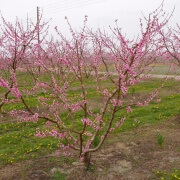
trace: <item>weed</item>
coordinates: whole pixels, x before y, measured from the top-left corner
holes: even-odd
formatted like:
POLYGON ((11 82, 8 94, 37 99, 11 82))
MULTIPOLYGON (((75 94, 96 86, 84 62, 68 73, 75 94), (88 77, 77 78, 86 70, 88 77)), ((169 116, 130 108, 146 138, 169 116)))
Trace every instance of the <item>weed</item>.
POLYGON ((163 135, 160 133, 158 133, 156 137, 158 145, 162 148, 164 145, 164 139, 165 139, 163 135))
POLYGON ((157 179, 168 180, 180 180, 180 169, 175 169, 170 172, 162 171, 157 171, 155 174, 155 175, 157 178, 155 179, 159 178, 157 179))
POLYGON ((52 180, 65 180, 66 178, 66 174, 59 172, 61 171, 56 170, 53 175, 52 178, 52 180))

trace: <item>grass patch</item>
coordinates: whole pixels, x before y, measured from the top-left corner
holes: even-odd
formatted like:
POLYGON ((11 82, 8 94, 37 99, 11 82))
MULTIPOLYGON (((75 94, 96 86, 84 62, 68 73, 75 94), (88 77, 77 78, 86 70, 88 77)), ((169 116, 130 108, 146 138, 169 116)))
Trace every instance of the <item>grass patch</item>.
POLYGON ((58 171, 55 171, 52 177, 52 180, 65 180, 66 178, 66 174, 63 173, 57 170, 58 171))
POLYGON ((9 163, 12 163, 35 158, 42 155, 53 152, 56 148, 57 150, 58 141, 57 139, 51 138, 49 137, 44 139, 40 139, 34 136, 36 127, 42 126, 42 125, 41 121, 37 124, 29 123, 29 125, 26 123, 8 123, 0 124, 0 163, 1 165, 5 165, 9 163))
MULTIPOLYGON (((29 123, 8 122, 8 118, 7 120, 0 124, 0 165, 4 165, 13 163, 35 158, 54 152, 58 147, 58 139, 53 138, 49 137, 41 139, 34 136, 35 131, 37 127, 43 128, 44 122, 40 120, 37 124, 29 123)), ((149 124, 153 124, 170 118, 179 114, 180 112, 180 95, 173 90, 180 88, 180 82, 173 80, 169 80, 165 82, 163 89, 163 94, 160 90, 161 102, 159 103, 152 102, 146 107, 137 107, 133 108, 133 112, 127 115, 127 119, 121 128, 114 131, 114 133, 118 133, 122 131, 126 131, 141 126, 149 124), (167 94, 165 93, 167 90, 167 94)), ((138 96, 140 94, 144 95, 148 94, 160 86, 163 80, 153 80, 144 81, 130 88, 128 96, 131 96, 132 93, 138 96)), ((94 88, 94 83, 90 77, 86 82, 88 95, 87 93, 88 100, 95 104, 100 102, 100 98, 98 94, 94 88)), ((38 92, 36 96, 24 96, 28 104, 32 109, 40 105, 37 100, 38 97, 50 97, 50 92, 38 92)), ((75 81, 70 89, 68 93, 68 97, 75 101, 80 94, 79 83, 75 81)), ((16 103, 14 104, 7 104, 3 106, 3 110, 9 111, 15 109, 24 109, 24 105, 21 103, 16 103)), ((80 129, 82 125, 81 120, 82 116, 82 112, 80 111, 75 114, 77 122, 77 129, 80 129)), ((126 114, 125 109, 117 113, 115 117, 118 119, 122 118, 126 114)), ((109 81, 108 80, 103 82, 103 86, 108 88, 109 92, 113 90, 109 81)), ((93 145, 96 146, 100 140, 100 137, 97 137, 93 145)), ((62 112, 61 117, 62 119, 67 116, 67 112, 62 112)), ((4 91, 0 87, 0 95, 2 95, 4 91)), ((107 121, 110 116, 108 113, 105 117, 107 121)), ((98 105, 94 112, 99 112, 98 105)), ((31 85, 26 87, 28 88, 33 87, 31 85)), ((52 102, 52 98, 49 102, 52 102)), ((9 121, 11 118, 9 116, 9 121)), ((69 122, 69 126, 71 125, 69 122)))
POLYGON ((159 171, 155 172, 155 177, 162 180, 179 180, 180 178, 180 169, 175 169, 170 172, 164 171, 159 171))

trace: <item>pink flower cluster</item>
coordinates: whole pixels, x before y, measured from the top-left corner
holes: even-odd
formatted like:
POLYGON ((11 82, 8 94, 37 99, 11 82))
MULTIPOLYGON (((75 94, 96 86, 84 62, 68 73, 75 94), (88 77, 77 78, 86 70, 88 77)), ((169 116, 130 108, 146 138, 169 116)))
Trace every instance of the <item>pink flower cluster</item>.
POLYGON ((8 82, 4 80, 0 77, 0 86, 3 87, 9 88, 9 86, 8 82))
POLYGON ((87 124, 88 126, 92 126, 93 124, 93 123, 89 118, 85 118, 81 120, 83 124, 87 124))

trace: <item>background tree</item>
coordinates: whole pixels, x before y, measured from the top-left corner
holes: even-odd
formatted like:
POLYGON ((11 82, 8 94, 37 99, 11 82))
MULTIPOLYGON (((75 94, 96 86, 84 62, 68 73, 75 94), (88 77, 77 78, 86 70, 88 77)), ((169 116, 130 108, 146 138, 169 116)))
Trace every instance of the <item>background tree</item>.
POLYGON ((174 62, 177 66, 180 66, 180 27, 178 23, 175 28, 168 28, 168 31, 162 31, 161 29, 160 33, 162 37, 163 46, 165 49, 165 54, 169 60, 170 59, 173 58, 174 62))
MULTIPOLYGON (((24 76, 22 72, 23 71, 29 70, 29 66, 33 65, 32 64, 33 58, 32 53, 32 49, 35 49, 35 47, 39 48, 40 46, 41 40, 39 43, 37 40, 37 34, 39 33, 41 34, 43 30, 46 23, 36 23, 34 24, 28 17, 26 26, 23 26, 21 22, 17 18, 15 23, 14 24, 6 21, 1 15, 2 22, 1 27, 1 28, 0 51, 1 49, 0 60, 0 87, 1 87, 5 88, 4 93, 4 97, 0 97, 0 112, 2 109, 3 105, 9 101, 8 97, 11 93, 12 94, 18 98, 22 97, 21 96, 20 92, 18 89, 17 84, 16 77, 24 76), (37 24, 40 25, 40 28, 37 27, 37 24)), ((28 71, 34 78, 35 80, 35 69, 32 74, 31 72, 34 69, 31 67, 31 71, 28 71)), ((22 83, 19 84, 21 86, 22 83)), ((25 83, 25 78, 24 81, 25 83)))

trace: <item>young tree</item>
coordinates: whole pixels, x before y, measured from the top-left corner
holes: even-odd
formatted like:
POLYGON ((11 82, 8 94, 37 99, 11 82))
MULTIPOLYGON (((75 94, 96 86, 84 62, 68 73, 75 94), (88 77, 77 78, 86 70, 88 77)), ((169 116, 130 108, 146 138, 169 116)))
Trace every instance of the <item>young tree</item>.
POLYGON ((166 32, 161 30, 160 32, 162 39, 163 46, 165 49, 165 54, 169 59, 173 58, 174 59, 174 63, 178 66, 180 66, 180 27, 178 23, 176 26, 176 28, 168 28, 168 32, 166 33, 164 33, 166 32))
MULTIPOLYGON (((4 89, 4 96, 0 98, 0 113, 2 109, 2 108, 5 103, 9 103, 13 101, 13 100, 9 101, 8 96, 11 94, 18 98, 22 98, 21 94, 17 86, 18 84, 16 78, 16 76, 23 76, 22 72, 25 68, 29 69, 29 67, 32 63, 33 59, 32 52, 32 48, 37 47, 39 48, 41 42, 37 42, 37 34, 42 32, 44 27, 46 23, 39 23, 34 24, 28 17, 26 26, 23 26, 23 24, 17 18, 15 24, 8 22, 2 17, 1 16, 2 22, 1 27, 0 50, 1 50, 0 59, 0 87, 6 89, 5 91, 4 89), (37 24, 39 25, 40 24, 40 28, 37 27, 37 24)), ((35 79, 35 73, 31 73, 33 76, 35 79)), ((33 70, 32 66, 30 70, 33 70)), ((24 86, 26 86, 25 83, 24 86)))
MULTIPOLYGON (((99 29, 95 32, 91 30, 86 26, 87 16, 85 17, 84 26, 80 32, 75 32, 68 21, 72 38, 67 39, 55 28, 59 36, 60 40, 54 42, 53 37, 49 42, 45 40, 43 45, 44 49, 40 51, 40 55, 37 56, 37 50, 36 45, 32 50, 34 56, 32 65, 28 68, 35 68, 41 66, 40 75, 36 78, 35 85, 28 93, 37 99, 39 105, 32 109, 28 106, 28 102, 24 99, 21 90, 17 86, 16 90, 19 92, 17 98, 20 98, 26 109, 24 110, 12 110, 11 115, 16 116, 22 122, 26 122, 31 121, 35 123, 40 119, 47 121, 44 129, 37 129, 36 136, 43 137, 50 136, 60 139, 61 147, 63 152, 70 148, 78 152, 79 156, 88 167, 91 153, 96 152, 101 147, 108 136, 115 129, 120 127, 126 119, 125 115, 117 117, 117 112, 124 110, 128 113, 132 112, 132 107, 137 106, 146 106, 157 96, 158 88, 151 94, 145 100, 141 101, 133 97, 129 101, 128 96, 129 88, 144 79, 142 73, 148 71, 153 60, 159 55, 161 43, 158 38, 159 32, 167 24, 169 16, 161 21, 162 9, 162 5, 152 13, 145 20, 145 25, 141 22, 141 35, 134 40, 130 40, 125 37, 118 26, 111 31, 113 35, 109 36, 103 31, 99 29), (98 105, 94 103, 90 97, 92 90, 98 101, 98 105), (37 92, 42 92, 46 93, 46 97, 42 96, 37 96, 37 92), (74 82, 80 86, 76 89, 74 87, 74 82), (107 81, 111 83, 111 87, 106 85, 107 81), (69 93, 76 90, 72 97, 69 93), (87 83, 89 79, 91 84, 87 83)), ((17 84, 16 78, 12 78, 16 81, 12 84, 17 84)), ((67 150, 66 154, 72 155, 67 150)))

